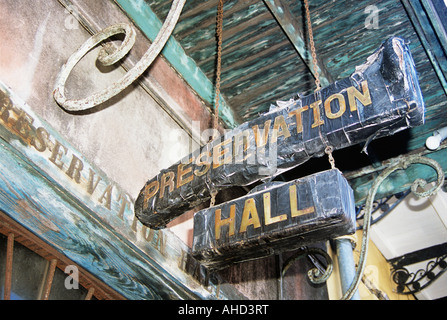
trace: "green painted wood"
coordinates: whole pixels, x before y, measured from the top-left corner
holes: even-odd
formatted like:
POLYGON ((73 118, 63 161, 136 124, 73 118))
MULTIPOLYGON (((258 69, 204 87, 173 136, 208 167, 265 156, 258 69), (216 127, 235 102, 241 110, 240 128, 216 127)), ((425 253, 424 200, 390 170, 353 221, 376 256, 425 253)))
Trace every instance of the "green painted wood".
MULTIPOLYGON (((204 101, 211 105, 214 105, 214 99, 215 89, 213 84, 197 66, 191 58, 187 56, 180 44, 172 36, 168 41, 162 53, 169 62, 185 80, 197 93, 204 101)), ((115 0, 118 5, 122 8, 150 40, 153 41, 161 28, 162 23, 151 9, 148 3, 142 0, 137 1, 123 0, 115 0)), ((221 97, 219 103, 219 111, 220 117, 226 125, 230 128, 236 127, 238 123, 232 111, 228 106, 224 98, 221 97)))
POLYGON ((315 58, 318 61, 314 64, 312 57, 312 54, 309 49, 310 45, 308 45, 307 36, 305 36, 300 26, 292 16, 291 11, 287 4, 281 0, 264 0, 264 1, 275 17, 281 27, 291 42, 301 58, 305 61, 314 77, 318 79, 323 87, 327 86, 333 82, 332 77, 326 69, 322 62, 318 57, 318 52, 315 58))

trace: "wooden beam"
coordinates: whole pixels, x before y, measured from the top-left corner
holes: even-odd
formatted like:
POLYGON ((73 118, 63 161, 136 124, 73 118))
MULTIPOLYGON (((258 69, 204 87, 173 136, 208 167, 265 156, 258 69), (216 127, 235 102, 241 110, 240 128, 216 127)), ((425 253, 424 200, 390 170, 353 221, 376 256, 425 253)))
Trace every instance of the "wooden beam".
MULTIPOLYGON (((76 263, 71 260, 34 234, 26 229, 7 215, 0 210, 0 233, 6 236, 14 233, 14 241, 22 245, 47 260, 58 259, 58 268, 65 270, 66 265, 76 265, 76 263)), ((95 297, 99 300, 125 300, 125 298, 101 281, 88 272, 81 266, 77 265, 79 270, 79 284, 90 291, 90 289, 95 288, 94 293, 95 297)))
POLYGON ((52 259, 49 263, 46 270, 44 278, 44 285, 43 290, 41 296, 39 300, 48 300, 50 294, 53 281, 57 263, 57 259, 52 259))
POLYGON ((4 300, 10 300, 11 291, 12 277, 12 267, 13 257, 14 239, 14 235, 13 233, 9 233, 7 238, 7 242, 6 263, 5 274, 4 295, 4 300))
MULTIPOLYGON (((447 64, 445 55, 440 40, 445 44, 446 38, 440 34, 436 34, 436 30, 433 29, 433 25, 436 27, 436 23, 433 24, 434 21, 430 21, 430 11, 427 13, 422 5, 420 1, 412 0, 401 0, 409 18, 424 48, 436 74, 440 82, 445 93, 447 94, 447 64)), ((428 4, 424 3, 425 9, 428 9, 428 4)))
MULTIPOLYGON (((281 0, 264 0, 264 2, 270 10, 278 22, 284 32, 296 50, 301 59, 306 63, 313 76, 316 77, 314 70, 314 65, 307 39, 304 35, 302 30, 298 25, 290 13, 291 11, 288 5, 281 0)), ((318 66, 318 71, 320 75, 320 80, 323 87, 328 85, 333 82, 332 76, 324 66, 323 62, 317 56, 318 66)))
MULTIPOLYGON (((210 105, 214 105, 215 94, 215 88, 213 84, 193 60, 185 52, 183 48, 175 38, 171 37, 162 52, 163 56, 203 100, 210 105)), ((149 3, 144 1, 114 0, 142 31, 146 35, 149 40, 154 41, 162 25, 162 23, 157 16, 152 10, 149 3)), ((219 106, 220 117, 229 129, 236 127, 239 123, 236 116, 223 98, 220 99, 219 106)))

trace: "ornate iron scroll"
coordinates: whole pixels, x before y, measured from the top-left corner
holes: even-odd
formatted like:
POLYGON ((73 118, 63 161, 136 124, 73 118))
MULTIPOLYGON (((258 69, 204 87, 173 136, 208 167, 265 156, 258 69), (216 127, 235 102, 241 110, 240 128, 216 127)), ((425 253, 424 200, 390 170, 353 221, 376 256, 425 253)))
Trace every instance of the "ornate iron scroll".
POLYGON ((304 247, 301 248, 289 258, 285 263, 282 269, 281 276, 283 277, 292 264, 298 260, 304 257, 312 255, 320 255, 326 260, 327 266, 325 270, 321 270, 316 266, 310 269, 307 274, 310 281, 315 284, 320 284, 326 282, 332 273, 333 269, 333 264, 332 260, 325 250, 315 247, 313 248, 304 247))
POLYGON ((397 292, 401 294, 413 294, 418 292, 424 289, 430 285, 446 271, 447 271, 447 254, 446 254, 428 262, 425 269, 420 269, 414 273, 410 273, 405 267, 403 267, 393 270, 391 275, 393 280, 397 285, 397 292), (409 289, 405 292, 405 287, 409 289))
MULTIPOLYGON (((350 287, 341 299, 346 300, 350 299, 356 291, 361 280, 366 264, 366 258, 368 249, 369 235, 369 231, 371 223, 371 217, 375 195, 383 181, 394 172, 398 170, 404 170, 413 164, 424 164, 430 166, 437 171, 437 179, 435 185, 428 189, 422 192, 418 190, 419 187, 424 188, 428 183, 423 179, 416 179, 411 186, 411 190, 417 197, 428 197, 435 194, 443 185, 445 176, 442 167, 435 160, 417 155, 413 155, 401 159, 394 165, 384 170, 376 179, 371 187, 366 201, 365 208, 362 243, 360 256, 357 270, 353 281, 350 287)), ((402 278, 403 273, 401 272, 397 274, 402 278)))
POLYGON ((154 41, 138 63, 119 80, 108 87, 84 99, 68 99, 65 94, 65 83, 72 70, 79 61, 93 48, 103 41, 117 34, 124 34, 125 38, 120 47, 110 54, 104 48, 99 52, 98 61, 105 66, 111 65, 122 59, 130 50, 133 46, 135 41, 135 30, 128 24, 123 23, 111 26, 92 36, 71 56, 61 69, 57 77, 53 94, 55 99, 59 105, 68 111, 81 111, 90 109, 106 101, 120 93, 142 75, 160 53, 170 36, 177 22, 186 0, 174 0, 167 17, 163 25, 154 41))

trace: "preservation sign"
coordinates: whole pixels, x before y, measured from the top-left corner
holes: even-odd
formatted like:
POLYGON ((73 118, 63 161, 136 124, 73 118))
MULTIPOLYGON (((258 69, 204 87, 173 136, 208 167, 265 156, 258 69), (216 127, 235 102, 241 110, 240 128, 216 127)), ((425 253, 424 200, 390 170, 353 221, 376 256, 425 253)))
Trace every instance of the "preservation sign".
POLYGON ((164 227, 168 222, 190 209, 208 200, 212 190, 220 190, 232 186, 242 186, 270 176, 275 176, 300 164, 315 156, 322 156, 327 146, 332 146, 336 150, 384 136, 391 135, 398 131, 424 123, 424 105, 413 61, 409 49, 401 38, 390 38, 362 65, 357 67, 354 73, 349 77, 336 82, 316 93, 291 102, 285 106, 279 107, 251 121, 246 122, 186 157, 147 182, 140 192, 135 204, 135 214, 143 224, 155 229, 164 227))
POLYGON ((355 212, 353 191, 346 180, 336 168, 287 183, 281 183, 228 202, 197 212, 194 216, 193 256, 204 265, 213 269, 218 269, 233 263, 257 258, 274 254, 282 251, 291 250, 316 242, 355 232, 355 212))

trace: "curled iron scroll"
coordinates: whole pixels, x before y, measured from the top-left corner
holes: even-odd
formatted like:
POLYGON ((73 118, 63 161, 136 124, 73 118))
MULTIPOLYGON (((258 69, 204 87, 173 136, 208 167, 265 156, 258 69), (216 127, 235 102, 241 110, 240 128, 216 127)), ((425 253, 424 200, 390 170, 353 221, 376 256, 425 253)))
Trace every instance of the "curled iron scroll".
POLYGON ((437 172, 437 179, 435 184, 428 190, 421 192, 418 191, 418 187, 425 187, 428 183, 422 179, 416 179, 413 183, 411 187, 412 192, 419 197, 428 197, 437 193, 444 183, 445 176, 442 168, 439 163, 432 159, 418 155, 413 155, 401 159, 396 164, 385 169, 375 180, 369 191, 365 206, 365 210, 362 241, 360 254, 357 271, 353 281, 348 289, 343 296, 341 300, 348 300, 352 298, 357 289, 362 277, 366 264, 366 258, 368 249, 369 235, 369 231, 371 220, 371 215, 374 199, 378 189, 384 180, 394 172, 398 170, 404 170, 413 164, 424 164, 432 167, 437 172))
MULTIPOLYGON (((355 276, 350 286, 341 299, 346 300, 350 300, 357 290, 361 280, 366 264, 366 258, 368 249, 369 235, 369 230, 371 223, 371 215, 375 196, 380 186, 384 180, 394 172, 398 170, 404 170, 413 164, 424 164, 432 167, 437 172, 437 179, 434 185, 428 190, 420 192, 418 189, 419 187, 424 188, 428 183, 423 179, 416 179, 411 186, 411 190, 417 197, 428 197, 437 193, 444 183, 445 175, 443 170, 439 163, 432 159, 418 155, 414 155, 402 159, 392 166, 384 170, 376 179, 371 187, 366 201, 361 249, 358 265, 355 276)), ((318 254, 322 256, 326 259, 328 266, 324 272, 314 268, 308 271, 308 276, 312 283, 323 283, 328 279, 332 271, 332 261, 325 251, 317 248, 302 248, 286 262, 282 270, 282 277, 291 265, 297 260, 309 254, 318 254)))
POLYGON ((320 284, 325 282, 329 278, 332 273, 333 269, 333 265, 332 260, 325 250, 314 247, 311 248, 303 247, 290 257, 285 263, 282 269, 281 276, 283 277, 291 265, 296 261, 304 257, 311 255, 320 255, 326 260, 327 266, 324 271, 323 271, 316 267, 309 270, 307 274, 310 281, 315 284, 320 284))
POLYGON ((128 24, 123 23, 111 26, 90 37, 66 62, 61 69, 57 77, 53 94, 54 98, 61 107, 68 111, 81 111, 90 109, 106 101, 120 93, 137 79, 152 63, 162 50, 172 33, 176 25, 186 0, 174 0, 167 17, 163 25, 154 41, 138 63, 118 81, 107 87, 86 98, 80 99, 68 99, 65 94, 65 84, 72 70, 79 61, 92 49, 105 40, 117 34, 125 34, 125 37, 120 47, 110 54, 103 49, 99 52, 98 59, 105 66, 112 65, 124 57, 130 50, 133 46, 135 41, 135 30, 128 24))

